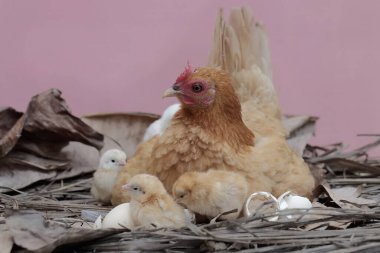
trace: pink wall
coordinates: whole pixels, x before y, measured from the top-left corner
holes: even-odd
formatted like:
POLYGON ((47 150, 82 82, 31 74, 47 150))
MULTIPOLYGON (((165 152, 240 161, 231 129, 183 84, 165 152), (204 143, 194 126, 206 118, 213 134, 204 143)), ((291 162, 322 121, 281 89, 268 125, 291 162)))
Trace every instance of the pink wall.
POLYGON ((218 8, 245 5, 251 6, 259 19, 266 24, 271 42, 275 84, 285 113, 315 115, 321 117, 314 143, 325 144, 343 140, 354 146, 369 139, 354 136, 358 133, 380 133, 379 105, 380 83, 380 1, 374 0, 360 1, 356 0, 270 1, 266 0, 246 1, 145 1, 79 1, 75 0, 57 1, 26 1, 0 0, 0 105, 12 105, 23 111, 30 96, 51 87, 60 88, 75 114, 117 111, 142 111, 158 113, 176 100, 161 100, 161 93, 169 86, 188 60, 195 65, 202 65, 206 63, 210 47, 215 16, 218 8))

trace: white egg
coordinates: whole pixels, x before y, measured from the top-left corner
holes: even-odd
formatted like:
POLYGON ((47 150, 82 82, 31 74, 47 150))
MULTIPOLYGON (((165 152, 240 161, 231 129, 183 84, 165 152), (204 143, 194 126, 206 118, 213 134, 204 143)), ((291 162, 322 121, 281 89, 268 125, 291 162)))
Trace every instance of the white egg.
POLYGON ((127 228, 131 229, 134 227, 133 222, 130 216, 130 204, 128 203, 123 203, 113 208, 104 218, 102 224, 102 228, 127 228))

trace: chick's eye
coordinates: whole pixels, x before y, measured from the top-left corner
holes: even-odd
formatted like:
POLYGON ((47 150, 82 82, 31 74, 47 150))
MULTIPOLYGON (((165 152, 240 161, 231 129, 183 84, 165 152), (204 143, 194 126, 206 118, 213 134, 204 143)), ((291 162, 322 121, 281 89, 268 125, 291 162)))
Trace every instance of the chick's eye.
POLYGON ((133 190, 137 191, 138 189, 138 187, 133 187, 133 190))
POLYGON ((112 159, 111 162, 114 163, 115 163, 115 160, 112 159))
POLYGON ((198 93, 202 91, 203 89, 203 85, 200 83, 194 83, 192 86, 192 91, 196 93, 198 93))

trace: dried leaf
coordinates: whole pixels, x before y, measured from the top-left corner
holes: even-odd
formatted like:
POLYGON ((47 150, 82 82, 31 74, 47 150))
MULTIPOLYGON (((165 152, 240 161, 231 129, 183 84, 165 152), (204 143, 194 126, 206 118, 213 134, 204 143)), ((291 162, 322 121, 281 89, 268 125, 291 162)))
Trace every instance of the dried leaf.
POLYGON ((160 117, 158 115, 139 113, 114 113, 110 114, 98 114, 86 116, 81 119, 97 131, 110 138, 117 141, 121 145, 121 149, 127 154, 127 157, 130 157, 135 151, 137 146, 141 141, 145 132, 145 129, 154 121, 160 117))
POLYGON ((357 188, 351 187, 344 187, 336 189, 331 189, 327 184, 323 184, 321 185, 335 203, 342 208, 355 209, 361 209, 356 206, 352 204, 365 205, 374 204, 377 202, 375 201, 358 197, 360 193, 358 193, 357 188))
POLYGON ((310 139, 314 135, 316 122, 317 118, 308 116, 285 116, 283 119, 283 124, 289 133, 289 136, 287 141, 290 147, 301 157, 305 148, 310 139))
POLYGON ((34 211, 18 211, 20 212, 15 212, 7 218, 6 223, 13 237, 15 244, 28 250, 33 251, 45 252, 49 252, 52 250, 47 249, 47 246, 51 244, 58 239, 65 233, 65 229, 60 226, 50 224, 48 225, 41 214, 34 211))
POLYGON ((103 136, 95 131, 81 120, 71 114, 69 109, 65 102, 61 96, 61 92, 57 89, 51 89, 35 96, 34 96, 28 106, 27 113, 26 111, 27 119, 24 128, 25 134, 32 139, 46 140, 48 141, 61 142, 67 145, 69 141, 77 141, 101 149, 103 145, 103 136))
POLYGON ((317 117, 297 115, 285 115, 282 120, 282 121, 284 128, 288 130, 289 134, 290 137, 296 134, 297 131, 302 130, 302 128, 306 125, 310 123, 315 123, 318 119, 317 117))
POLYGON ((10 253, 12 249, 13 245, 13 240, 12 235, 10 231, 1 231, 0 229, 0 238, 1 252, 4 253, 10 253))
POLYGON ((347 221, 329 221, 313 223, 306 225, 304 229, 303 229, 304 231, 321 230, 325 230, 329 228, 340 229, 345 229, 350 225, 353 223, 349 220, 345 220, 347 221))
MULTIPOLYGON (((30 102, 27 111, 24 115, 10 108, 3 109, 0 113, 1 116, 0 121, 0 172, 2 185, 0 192, 8 191, 10 187, 16 189, 24 187, 40 180, 52 178, 57 175, 56 170, 65 170, 59 175, 70 176, 74 176, 94 170, 93 163, 89 166, 82 166, 83 162, 77 162, 84 159, 88 156, 88 152, 82 152, 82 158, 78 159, 72 164, 70 164, 72 157, 77 157, 77 153, 73 151, 69 154, 60 151, 62 148, 69 144, 70 141, 77 141, 100 149, 103 145, 103 135, 94 130, 80 119, 71 114, 64 100, 62 99, 60 90, 52 89, 32 97, 30 102), (18 141, 18 139, 21 132, 21 137, 18 141), (49 170, 54 172, 46 172, 49 170)), ((97 164, 98 158, 98 154, 95 158, 97 164)), ((87 150, 91 148, 87 146, 87 150)))
POLYGON ((18 166, 16 165, 27 167, 32 167, 37 169, 46 170, 61 170, 66 168, 70 165, 68 160, 64 161, 61 161, 53 159, 48 159, 24 152, 14 151, 13 151, 10 153, 0 161, 0 162, 4 162, 8 164, 10 168, 11 167, 15 165, 18 166))
MULTIPOLYGON (((16 145, 15 150, 21 150, 35 155, 30 157, 25 163, 20 160, 16 163, 5 159, 0 159, 0 185, 7 187, 0 189, 0 193, 9 191, 9 187, 19 189, 41 180, 47 179, 58 180, 72 177, 92 172, 97 168, 101 154, 109 149, 116 148, 123 149, 130 157, 134 152, 136 147, 142 139, 146 128, 152 122, 159 117, 155 115, 134 113, 130 114, 126 113, 120 113, 118 114, 102 114, 85 117, 83 121, 87 121, 89 126, 99 129, 105 134, 104 142, 104 146, 100 152, 93 147, 77 142, 71 142, 61 150, 60 146, 57 147, 53 142, 42 140, 38 140, 32 141, 28 139, 20 139, 19 143, 16 145), (50 170, 42 165, 54 164, 61 165, 60 171, 48 173, 42 170, 50 170), (37 162, 33 164, 31 160, 44 162, 37 162), (69 161, 71 163, 66 166, 63 166, 69 161), (49 160, 55 157, 55 160, 49 160), (42 158, 50 158, 48 160, 42 158), (109 138, 110 135, 113 139, 109 138)), ((18 155, 19 159, 23 156, 18 155)))
POLYGON ((14 148, 15 151, 20 151, 35 155, 40 157, 65 161, 66 157, 65 156, 61 154, 61 151, 64 146, 59 144, 58 146, 56 142, 52 141, 54 140, 49 141, 35 140, 31 140, 23 138, 21 138, 17 143, 17 144, 14 148))
POLYGON ((9 108, 3 108, 0 112, 0 158, 4 157, 15 145, 21 134, 23 127, 25 118, 23 114, 13 109, 8 107, 9 108))
POLYGON ((128 157, 132 156, 137 146, 141 141, 145 132, 145 130, 158 116, 156 115, 140 113, 119 113, 115 114, 97 114, 83 117, 82 120, 90 126, 105 136, 104 141, 104 146, 100 152, 89 146, 81 144, 82 143, 73 142, 62 150, 62 153, 71 160, 71 168, 59 173, 56 179, 60 179, 67 178, 87 173, 92 172, 97 168, 101 154, 110 149, 117 148, 122 150, 126 153, 128 157))
POLYGON ((71 229, 69 230, 55 223, 51 223, 46 222, 41 213, 30 210, 28 211, 25 210, 21 211, 15 211, 7 218, 6 223, 15 243, 19 246, 31 252, 37 252, 41 253, 48 252, 52 252, 56 247, 67 244, 71 244, 90 240, 116 233, 123 232, 123 230, 100 230, 78 229, 71 229))
POLYGON ((6 165, 2 164, 0 159, 0 192, 7 192, 12 191, 9 189, 20 189, 25 187, 35 182, 39 181, 53 178, 57 175, 57 171, 47 171, 36 169, 32 167, 18 166, 9 167, 6 165))
POLYGON ((362 205, 367 205, 376 204, 376 201, 370 199, 366 199, 361 197, 359 197, 361 193, 361 187, 356 187, 346 186, 348 187, 344 187, 331 189, 335 196, 340 199, 340 201, 344 202, 348 202, 353 204, 362 205))
MULTIPOLYGON (((100 158, 100 152, 93 147, 76 142, 72 142, 62 150, 62 154, 70 160, 70 166, 67 170, 61 171, 58 174, 55 178, 56 180, 68 178, 95 171, 98 165, 100 158)), ((108 148, 108 146, 104 146, 104 150, 108 148)))

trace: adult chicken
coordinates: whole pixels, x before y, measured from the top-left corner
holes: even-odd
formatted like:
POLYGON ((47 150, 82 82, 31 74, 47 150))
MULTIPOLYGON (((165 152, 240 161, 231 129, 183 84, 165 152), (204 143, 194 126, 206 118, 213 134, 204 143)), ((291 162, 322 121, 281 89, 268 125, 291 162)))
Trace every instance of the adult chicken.
POLYGON ((261 26, 257 26, 245 8, 232 11, 230 25, 225 23, 220 12, 214 37, 214 46, 210 60, 210 67, 203 67, 192 70, 190 66, 177 78, 174 85, 165 92, 165 96, 176 96, 181 103, 181 109, 175 114, 170 125, 162 136, 157 136, 139 145, 134 157, 130 159, 120 174, 113 191, 112 203, 116 204, 130 200, 120 190, 130 177, 139 173, 148 173, 156 175, 163 183, 169 192, 177 178, 187 171, 206 171, 212 168, 234 171, 246 176, 250 192, 267 191, 277 196, 289 190, 301 195, 310 197, 314 186, 314 180, 307 165, 289 147, 286 142, 286 132, 281 123, 281 115, 276 94, 271 81, 267 49, 258 50, 253 41, 258 40, 264 42, 265 37, 261 26))

